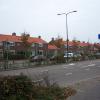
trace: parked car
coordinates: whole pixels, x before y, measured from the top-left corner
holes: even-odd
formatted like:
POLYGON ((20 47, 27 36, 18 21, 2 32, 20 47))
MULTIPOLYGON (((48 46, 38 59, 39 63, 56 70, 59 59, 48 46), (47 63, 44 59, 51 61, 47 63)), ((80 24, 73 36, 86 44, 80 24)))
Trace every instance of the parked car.
POLYGON ((30 59, 31 62, 39 62, 47 60, 46 59, 46 57, 42 55, 38 55, 36 56, 32 56, 30 59))
MULTIPOLYGON (((68 58, 70 58, 74 56, 74 54, 72 53, 68 53, 68 58)), ((67 58, 67 53, 65 53, 64 58, 67 58)))

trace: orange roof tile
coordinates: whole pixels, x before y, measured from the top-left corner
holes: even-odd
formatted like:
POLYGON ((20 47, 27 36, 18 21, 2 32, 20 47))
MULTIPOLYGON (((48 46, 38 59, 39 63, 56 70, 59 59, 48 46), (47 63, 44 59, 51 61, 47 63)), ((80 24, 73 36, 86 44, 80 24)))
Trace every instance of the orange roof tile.
POLYGON ((47 43, 47 42, 40 38, 30 37, 28 40, 29 42, 34 43, 47 43))
POLYGON ((21 38, 22 37, 18 36, 6 35, 0 34, 0 41, 8 41, 17 42, 21 42, 21 38))
MULTIPOLYGON (((6 41, 19 42, 23 42, 21 40, 21 36, 17 36, 7 35, 0 34, 0 41, 6 41)), ((29 37, 28 41, 31 43, 47 43, 47 42, 40 38, 30 37, 29 37)))
MULTIPOLYGON (((69 46, 73 46, 73 42, 72 41, 68 41, 68 44, 69 46)), ((67 42, 65 41, 64 40, 64 44, 67 45, 67 42)))
POLYGON ((83 42, 81 42, 80 41, 79 46, 81 46, 85 47, 89 45, 90 44, 83 42))
POLYGON ((50 45, 49 43, 48 48, 49 49, 55 50, 56 49, 57 51, 58 48, 54 45, 50 45))

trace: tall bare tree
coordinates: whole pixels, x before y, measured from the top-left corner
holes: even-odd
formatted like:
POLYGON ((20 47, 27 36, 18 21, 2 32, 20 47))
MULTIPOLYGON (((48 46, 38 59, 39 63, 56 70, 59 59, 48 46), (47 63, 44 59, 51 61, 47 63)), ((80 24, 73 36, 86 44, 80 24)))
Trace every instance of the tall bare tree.
POLYGON ((26 58, 30 56, 30 51, 31 43, 28 41, 30 36, 27 32, 25 32, 21 34, 21 40, 23 43, 25 50, 25 56, 26 58))

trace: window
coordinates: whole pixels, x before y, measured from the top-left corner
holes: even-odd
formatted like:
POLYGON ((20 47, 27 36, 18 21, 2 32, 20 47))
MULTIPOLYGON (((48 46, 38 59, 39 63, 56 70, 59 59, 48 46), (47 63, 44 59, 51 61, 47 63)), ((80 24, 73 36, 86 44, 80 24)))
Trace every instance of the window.
POLYGON ((0 50, 0 57, 3 57, 3 52, 4 51, 0 50))
POLYGON ((35 47, 35 43, 32 43, 32 47, 35 47))
POLYGON ((39 47, 43 47, 43 44, 41 43, 39 43, 39 47))
POLYGON ((35 51, 32 51, 32 56, 35 56, 35 51))
POLYGON ((4 45, 2 44, 4 43, 0 42, 0 46, 4 45))
POLYGON ((43 50, 39 50, 38 53, 39 55, 43 55, 43 50))
POLYGON ((11 55, 12 54, 15 54, 15 50, 10 50, 11 55))
POLYGON ((15 43, 13 42, 9 42, 10 47, 11 46, 15 46, 15 43))
POLYGON ((7 41, 5 41, 4 44, 5 47, 11 46, 15 46, 15 42, 7 41))

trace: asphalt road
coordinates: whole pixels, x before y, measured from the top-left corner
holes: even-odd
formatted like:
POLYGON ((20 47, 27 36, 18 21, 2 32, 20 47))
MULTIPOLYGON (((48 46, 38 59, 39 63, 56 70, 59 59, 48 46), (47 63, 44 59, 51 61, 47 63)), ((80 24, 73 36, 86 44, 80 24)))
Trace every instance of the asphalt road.
POLYGON ((100 75, 100 60, 94 60, 92 61, 86 61, 74 63, 67 64, 57 65, 42 67, 34 68, 24 69, 16 70, 6 71, 0 72, 0 75, 17 75, 21 73, 23 73, 33 79, 34 78, 36 77, 34 76, 41 76, 42 73, 46 73, 47 72, 50 78, 50 80, 52 80, 57 82, 62 86, 66 86, 68 84, 72 84, 82 80, 88 80, 88 79, 96 77, 100 75))
MULTIPOLYGON (((51 81, 52 82, 56 82, 61 86, 66 86, 72 84, 79 83, 77 82, 87 81, 91 79, 93 79, 97 77, 100 77, 100 60, 94 60, 92 61, 85 61, 73 63, 67 64, 57 65, 42 67, 34 68, 22 69, 18 70, 6 71, 0 72, 0 75, 20 75, 18 74, 22 73, 29 76, 32 79, 40 80, 42 79, 42 75, 44 74, 48 74, 49 78, 51 81)), ((96 98, 94 99, 92 98, 91 100, 96 100, 100 100, 100 98, 99 94, 100 94, 100 86, 98 83, 94 88, 89 88, 87 94, 86 94, 83 95, 83 96, 85 99, 88 100, 90 100, 90 96, 91 95, 95 93, 96 98), (89 99, 85 98, 87 95, 87 98, 89 98, 89 99), (98 97, 99 95, 99 98, 99 99, 96 99, 98 97), (99 93, 97 93, 95 92, 98 91, 99 93)), ((75 100, 85 100, 81 98, 83 97, 82 96, 82 95, 79 94, 77 98, 77 95, 75 100)))

